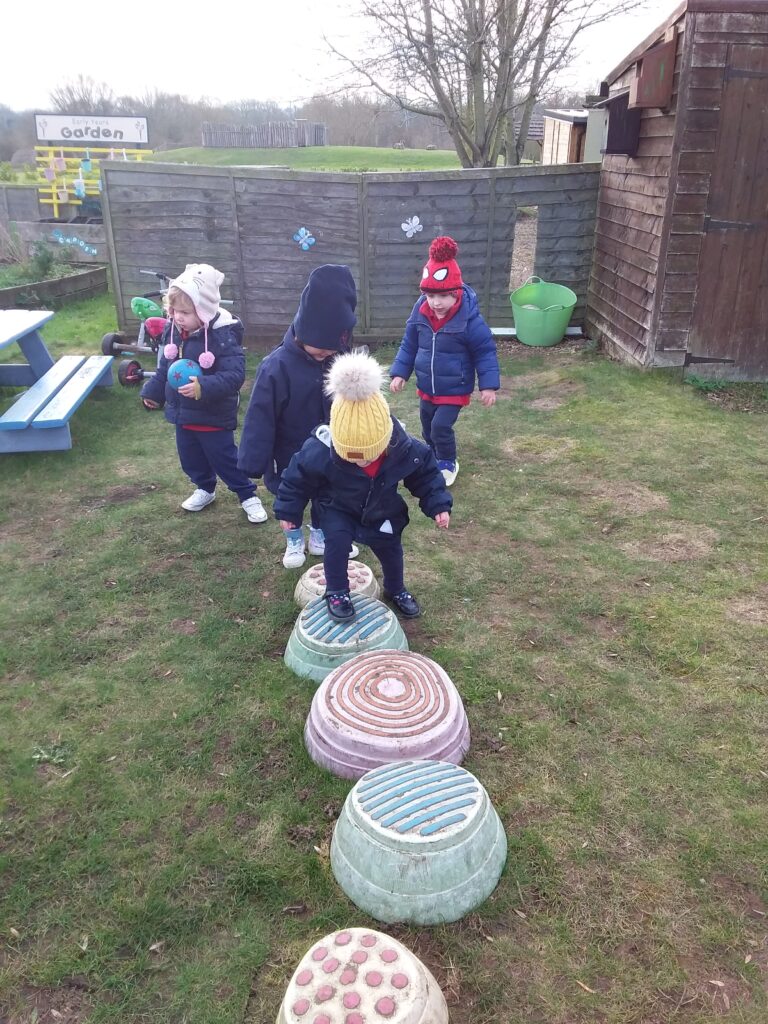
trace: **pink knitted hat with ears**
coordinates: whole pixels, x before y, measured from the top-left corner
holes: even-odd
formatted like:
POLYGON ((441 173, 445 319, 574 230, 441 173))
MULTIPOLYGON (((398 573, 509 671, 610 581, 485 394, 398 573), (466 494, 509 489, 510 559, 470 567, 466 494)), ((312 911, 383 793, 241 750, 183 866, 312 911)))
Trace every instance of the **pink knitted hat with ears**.
MULTIPOLYGON (((215 356, 208 351, 208 341, 207 332, 208 326, 218 312, 220 301, 220 286, 224 279, 224 274, 207 264, 188 264, 182 274, 170 282, 169 288, 174 287, 186 294, 192 303, 196 313, 204 328, 204 351, 198 360, 201 367, 207 369, 214 365, 215 356)), ((178 347, 173 342, 173 322, 171 322, 170 342, 164 347, 164 356, 170 360, 178 357, 178 347)))

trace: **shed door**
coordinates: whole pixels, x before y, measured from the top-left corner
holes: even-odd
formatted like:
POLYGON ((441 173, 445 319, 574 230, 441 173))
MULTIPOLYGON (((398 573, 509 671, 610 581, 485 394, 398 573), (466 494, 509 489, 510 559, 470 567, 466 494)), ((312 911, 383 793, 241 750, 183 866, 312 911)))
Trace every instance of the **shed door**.
POLYGON ((768 376, 768 46, 733 45, 726 71, 699 266, 698 288, 689 346, 691 354, 734 359, 733 376, 753 378, 768 376))

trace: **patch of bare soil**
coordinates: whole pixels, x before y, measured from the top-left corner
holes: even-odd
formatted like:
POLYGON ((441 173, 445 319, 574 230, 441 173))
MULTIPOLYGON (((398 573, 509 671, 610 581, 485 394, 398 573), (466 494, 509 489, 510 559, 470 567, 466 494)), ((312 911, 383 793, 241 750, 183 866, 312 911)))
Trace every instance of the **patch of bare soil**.
POLYGON ((575 395, 583 393, 583 386, 573 381, 565 381, 548 390, 546 394, 525 404, 528 408, 539 411, 553 411, 564 405, 575 395))
POLYGON ((540 435, 529 435, 507 438, 501 445, 502 451, 516 462, 528 462, 549 463, 556 460, 575 448, 577 443, 574 439, 563 437, 551 437, 540 435))
POLYGON ((732 620, 744 624, 758 626, 768 626, 768 589, 753 596, 734 599, 726 606, 726 617, 732 620))
POLYGON ((642 484, 630 482, 619 482, 597 481, 589 486, 588 492, 591 497, 610 504, 615 512, 624 515, 644 515, 654 510, 667 508, 669 504, 668 496, 654 491, 642 484))
POLYGON ((501 375, 499 397, 511 397, 505 392, 544 387, 548 387, 559 384, 563 378, 557 369, 549 369, 512 376, 501 375))
POLYGON ((63 985, 56 988, 24 986, 19 994, 19 1001, 13 1009, 4 1009, 0 1004, 0 1019, 5 1024, 28 1024, 31 1020, 39 1024, 80 1024, 88 1019, 91 1009, 88 997, 88 984, 86 979, 72 978, 73 984, 63 985))
POLYGON ((710 528, 702 525, 681 526, 673 532, 665 533, 654 539, 629 542, 621 545, 621 549, 631 556, 649 560, 670 563, 692 561, 708 556, 718 539, 717 533, 710 528))
POLYGON ((197 634, 199 628, 195 620, 187 619, 175 619, 170 624, 170 630, 176 633, 189 636, 197 634))
POLYGON ((112 505, 126 504, 139 498, 145 494, 157 489, 157 484, 147 485, 123 485, 110 488, 102 496, 86 496, 80 499, 81 506, 88 511, 94 511, 112 505))

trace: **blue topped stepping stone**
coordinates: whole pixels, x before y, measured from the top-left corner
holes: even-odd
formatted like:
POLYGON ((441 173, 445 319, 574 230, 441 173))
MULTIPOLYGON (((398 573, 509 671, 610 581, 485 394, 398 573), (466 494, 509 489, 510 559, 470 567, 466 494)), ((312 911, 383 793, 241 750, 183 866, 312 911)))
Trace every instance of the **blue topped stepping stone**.
POLYGON ((333 618, 328 611, 324 597, 319 597, 308 604, 300 614, 288 642, 284 657, 285 662, 297 675, 310 678, 319 684, 330 671, 361 653, 384 648, 408 650, 407 639, 394 613, 380 601, 354 593, 351 598, 355 611, 355 619, 341 622, 333 618))
POLYGON ((335 828, 331 848, 331 867, 338 883, 357 906, 378 920, 429 925, 459 920, 489 897, 499 881, 506 859, 507 843, 502 824, 483 786, 464 768, 447 762, 432 760, 408 760, 380 767, 364 775, 349 794, 335 828))

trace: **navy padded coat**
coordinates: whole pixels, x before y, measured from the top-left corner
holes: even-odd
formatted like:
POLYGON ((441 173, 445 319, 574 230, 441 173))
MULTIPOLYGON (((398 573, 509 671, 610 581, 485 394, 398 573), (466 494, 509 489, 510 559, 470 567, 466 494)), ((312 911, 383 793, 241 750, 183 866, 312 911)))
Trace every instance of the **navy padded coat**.
POLYGON ((474 390, 476 377, 480 390, 498 390, 500 383, 496 346, 490 329, 480 313, 475 292, 468 285, 463 285, 463 302, 457 313, 435 332, 430 322, 420 309, 426 300, 422 295, 417 301, 407 322, 403 339, 389 372, 392 377, 401 377, 407 380, 415 369, 418 389, 431 396, 455 396, 469 394, 474 390))
MULTIPOLYGON (((170 323, 166 326, 161 341, 161 354, 156 373, 144 383, 140 395, 164 408, 166 419, 177 425, 201 425, 230 430, 236 429, 239 394, 245 379, 245 356, 242 344, 244 332, 243 324, 226 310, 220 310, 208 328, 208 350, 216 357, 213 366, 202 370, 200 378, 201 396, 199 400, 182 396, 167 383, 168 368, 174 360, 168 360, 162 353, 162 348, 170 339, 170 323)), ((182 340, 180 332, 174 327, 173 340, 181 349, 178 357, 198 361, 204 350, 204 332, 202 328, 190 334, 186 340, 182 340)))
POLYGON ((321 523, 325 528, 332 526, 334 513, 351 517, 363 526, 377 528, 386 520, 390 521, 394 534, 399 534, 409 521, 407 504, 397 490, 400 480, 418 500, 421 510, 429 519, 452 508, 452 499, 433 454, 426 445, 406 433, 398 421, 393 418, 393 432, 387 455, 378 474, 372 479, 359 467, 339 456, 332 447, 329 427, 320 426, 293 457, 281 480, 273 511, 277 519, 300 525, 308 500, 315 499, 319 508, 321 523))
POLYGON ((259 366, 244 420, 239 448, 238 465, 251 478, 263 477, 268 488, 275 494, 280 476, 295 454, 317 426, 328 421, 330 414, 330 399, 323 395, 323 380, 332 359, 317 362, 296 341, 292 325, 285 334, 282 344, 268 354, 259 366))

